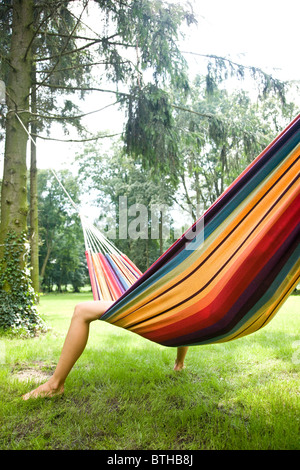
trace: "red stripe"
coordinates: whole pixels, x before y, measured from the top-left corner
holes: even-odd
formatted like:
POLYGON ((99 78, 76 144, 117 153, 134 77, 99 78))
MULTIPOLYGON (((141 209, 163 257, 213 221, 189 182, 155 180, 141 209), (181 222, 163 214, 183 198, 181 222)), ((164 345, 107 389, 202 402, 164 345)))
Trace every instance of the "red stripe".
POLYGON ((90 258, 90 253, 87 251, 85 251, 85 255, 86 257, 89 274, 90 279, 91 283, 92 291, 94 299, 95 300, 99 300, 98 290, 97 289, 94 277, 94 272, 91 259, 90 258))
POLYGON ((159 319, 160 325, 159 330, 150 332, 142 335, 151 340, 160 342, 171 339, 187 334, 195 330, 195 325, 199 329, 208 327, 220 320, 232 306, 251 282, 255 279, 263 267, 275 254, 279 247, 299 223, 300 211, 300 196, 295 199, 291 205, 281 216, 274 227, 262 238, 258 244, 254 244, 252 249, 244 261, 234 275, 230 275, 230 272, 226 271, 226 278, 230 281, 224 286, 224 277, 214 289, 218 294, 206 307, 201 309, 201 305, 209 300, 206 298, 201 300, 192 306, 179 312, 177 311, 174 316, 176 316, 180 313, 188 313, 189 317, 163 327, 162 326, 163 319, 159 319))
POLYGON ((140 276, 143 274, 137 267, 125 254, 121 254, 122 258, 126 261, 135 272, 140 276))
POLYGON ((114 277, 110 270, 111 269, 105 257, 102 253, 98 253, 99 260, 105 276, 107 283, 112 295, 115 300, 119 298, 122 294, 122 293, 119 286, 114 278, 114 277))

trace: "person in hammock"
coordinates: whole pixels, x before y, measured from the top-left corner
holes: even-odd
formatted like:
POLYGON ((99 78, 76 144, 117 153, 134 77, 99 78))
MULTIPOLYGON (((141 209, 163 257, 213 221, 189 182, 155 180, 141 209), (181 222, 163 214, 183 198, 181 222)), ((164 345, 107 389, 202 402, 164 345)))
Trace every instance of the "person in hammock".
MULTIPOLYGON (((89 327, 91 322, 99 319, 112 304, 114 302, 108 301, 88 301, 77 304, 74 310, 70 325, 61 353, 59 360, 53 375, 47 382, 22 396, 23 400, 27 400, 31 398, 46 397, 52 397, 64 393, 64 384, 67 377, 73 366, 84 350, 89 336, 89 327)), ((174 370, 179 371, 184 368, 184 360, 189 347, 178 347, 174 370)))

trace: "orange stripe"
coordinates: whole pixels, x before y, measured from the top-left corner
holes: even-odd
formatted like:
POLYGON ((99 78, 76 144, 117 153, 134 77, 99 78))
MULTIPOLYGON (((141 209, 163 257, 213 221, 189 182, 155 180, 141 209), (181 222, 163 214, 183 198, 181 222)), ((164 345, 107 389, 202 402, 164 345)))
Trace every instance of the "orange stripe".
MULTIPOLYGON (((150 294, 143 293, 140 300, 134 299, 130 308, 130 303, 124 308, 119 310, 116 315, 111 317, 108 321, 112 321, 120 326, 124 323, 120 321, 123 316, 133 315, 133 317, 142 318, 144 309, 148 310, 148 306, 143 307, 147 302, 152 301, 160 305, 160 309, 163 310, 163 306, 178 301, 178 296, 183 296, 188 297, 193 290, 193 286, 190 279, 187 280, 183 294, 176 286, 175 290, 180 293, 178 295, 172 290, 165 294, 164 292, 169 289, 189 274, 203 261, 210 256, 209 261, 209 265, 206 265, 203 273, 204 279, 208 279, 217 271, 219 266, 234 252, 234 248, 238 245, 242 236, 245 238, 257 221, 261 214, 266 213, 278 194, 280 194, 287 186, 291 178, 290 172, 283 176, 281 180, 270 190, 272 186, 284 173, 291 163, 295 162, 299 154, 298 148, 291 153, 287 160, 274 173, 269 179, 268 184, 264 183, 260 190, 250 197, 248 204, 241 210, 237 214, 229 224, 227 219, 227 227, 219 226, 220 233, 205 250, 201 256, 196 252, 191 255, 188 260, 182 263, 179 268, 179 274, 175 277, 173 271, 165 276, 159 289, 156 285, 149 289, 150 294), (240 222, 240 225, 221 246, 216 250, 218 246, 226 237, 240 222), (260 198, 265 195, 264 199, 252 211, 242 223, 243 219, 260 199, 260 198), (192 258, 196 259, 191 263, 192 258), (161 296, 156 300, 152 299, 161 296), (184 265, 188 266, 184 270, 184 265), (164 298, 160 297, 164 294, 164 298)), ((299 161, 293 169, 296 173, 300 171, 299 161)), ((125 324, 129 320, 125 320, 125 324)))

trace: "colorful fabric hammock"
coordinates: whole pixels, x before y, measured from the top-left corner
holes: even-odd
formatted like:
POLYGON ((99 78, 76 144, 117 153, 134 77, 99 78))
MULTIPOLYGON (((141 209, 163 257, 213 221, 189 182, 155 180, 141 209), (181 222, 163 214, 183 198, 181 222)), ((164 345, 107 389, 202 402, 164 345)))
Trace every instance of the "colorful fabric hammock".
POLYGON ((89 274, 94 300, 117 300, 121 295, 129 289, 142 274, 142 273, 127 256, 118 250, 95 226, 90 224, 82 215, 81 220, 84 234, 86 250, 85 252, 89 274))
MULTIPOLYGON (((143 275, 138 274, 138 278, 102 316, 102 320, 129 330, 157 343, 168 346, 196 345, 229 341, 257 331, 272 319, 284 301, 299 282, 300 270, 300 114, 249 166, 191 228, 164 253, 143 275)), ((94 255, 87 255, 90 260, 94 255)))

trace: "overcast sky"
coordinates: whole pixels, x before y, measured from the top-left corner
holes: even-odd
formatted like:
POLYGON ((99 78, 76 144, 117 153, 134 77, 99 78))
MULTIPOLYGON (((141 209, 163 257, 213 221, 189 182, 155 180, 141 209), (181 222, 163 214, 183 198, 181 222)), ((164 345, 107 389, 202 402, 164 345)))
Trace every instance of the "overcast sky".
POLYGON ((243 60, 243 63, 263 68, 267 72, 277 69, 276 76, 284 80, 300 80, 299 43, 299 24, 300 4, 299 0, 198 0, 191 3, 198 17, 198 26, 194 30, 188 45, 196 52, 209 53, 243 60))

